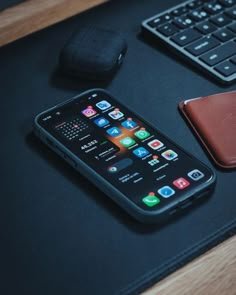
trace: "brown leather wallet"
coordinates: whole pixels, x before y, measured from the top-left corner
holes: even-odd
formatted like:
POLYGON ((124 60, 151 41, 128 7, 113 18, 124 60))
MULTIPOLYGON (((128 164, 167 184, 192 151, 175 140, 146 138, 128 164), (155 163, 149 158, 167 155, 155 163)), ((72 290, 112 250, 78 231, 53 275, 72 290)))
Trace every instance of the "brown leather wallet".
POLYGON ((216 164, 223 168, 236 168, 236 91, 232 91, 208 96, 191 99, 180 102, 179 107, 180 110, 187 120, 209 153, 216 164))

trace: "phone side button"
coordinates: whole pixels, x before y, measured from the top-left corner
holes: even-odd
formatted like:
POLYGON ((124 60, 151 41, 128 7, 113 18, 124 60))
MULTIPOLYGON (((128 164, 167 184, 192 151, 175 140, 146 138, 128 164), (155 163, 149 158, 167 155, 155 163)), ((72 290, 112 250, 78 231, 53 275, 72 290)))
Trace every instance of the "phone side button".
POLYGON ((71 166, 76 167, 77 167, 77 163, 69 156, 67 154, 63 153, 63 156, 64 158, 71 166))

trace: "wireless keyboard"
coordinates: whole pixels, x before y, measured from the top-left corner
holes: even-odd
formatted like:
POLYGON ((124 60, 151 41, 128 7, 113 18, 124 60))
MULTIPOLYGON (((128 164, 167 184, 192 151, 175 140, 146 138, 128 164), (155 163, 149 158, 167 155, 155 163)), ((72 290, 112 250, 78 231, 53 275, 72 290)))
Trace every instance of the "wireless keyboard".
POLYGON ((236 78, 236 0, 217 0, 211 1, 197 0, 182 2, 182 3, 163 12, 155 15, 143 21, 142 26, 144 33, 151 35, 162 41, 178 53, 196 66, 208 73, 219 81, 225 83, 232 83, 236 78))

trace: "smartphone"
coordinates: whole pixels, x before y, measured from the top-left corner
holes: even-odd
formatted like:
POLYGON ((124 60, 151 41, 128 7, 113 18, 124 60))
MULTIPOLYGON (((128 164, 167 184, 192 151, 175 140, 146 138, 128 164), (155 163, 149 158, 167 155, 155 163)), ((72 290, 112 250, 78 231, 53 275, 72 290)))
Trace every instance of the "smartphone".
POLYGON ((45 111, 37 115, 34 121, 34 132, 42 141, 94 184, 132 216, 142 222, 151 223, 164 221, 181 211, 185 210, 201 199, 207 199, 214 187, 216 178, 214 172, 201 162, 180 147, 153 126, 113 97, 106 91, 102 89, 94 89, 85 92, 45 111))

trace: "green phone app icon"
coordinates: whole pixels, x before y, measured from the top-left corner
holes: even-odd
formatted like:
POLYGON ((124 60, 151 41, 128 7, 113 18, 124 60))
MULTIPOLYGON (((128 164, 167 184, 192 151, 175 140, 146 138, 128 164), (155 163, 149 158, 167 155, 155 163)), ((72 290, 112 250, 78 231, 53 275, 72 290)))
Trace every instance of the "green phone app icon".
POLYGON ((156 197, 154 193, 150 192, 149 194, 142 199, 143 203, 145 203, 148 207, 152 207, 160 203, 160 199, 156 197))
POLYGON ((142 140, 150 136, 150 133, 144 129, 141 129, 134 133, 134 134, 136 137, 142 140))
POLYGON ((136 143, 135 140, 134 140, 130 137, 126 137, 121 140, 120 141, 121 144, 125 147, 129 147, 135 144, 136 143))

